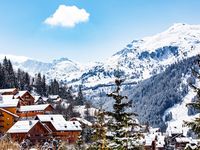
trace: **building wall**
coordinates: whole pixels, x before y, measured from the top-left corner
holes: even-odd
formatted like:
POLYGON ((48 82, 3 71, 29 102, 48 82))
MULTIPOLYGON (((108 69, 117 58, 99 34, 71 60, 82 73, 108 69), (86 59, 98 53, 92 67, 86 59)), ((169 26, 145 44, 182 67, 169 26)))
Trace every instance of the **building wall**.
POLYGON ((48 134, 48 131, 41 125, 42 124, 38 122, 29 132, 25 133, 10 133, 12 140, 20 142, 24 141, 22 140, 28 138, 33 142, 33 143, 38 142, 47 138, 48 134))
POLYGON ((0 111, 0 131, 1 133, 5 133, 8 129, 10 129, 17 120, 13 116, 9 114, 4 112, 5 111, 0 111))
POLYGON ((34 105, 35 98, 34 100, 34 98, 30 93, 26 92, 21 98, 23 102, 22 101, 21 105, 34 105))

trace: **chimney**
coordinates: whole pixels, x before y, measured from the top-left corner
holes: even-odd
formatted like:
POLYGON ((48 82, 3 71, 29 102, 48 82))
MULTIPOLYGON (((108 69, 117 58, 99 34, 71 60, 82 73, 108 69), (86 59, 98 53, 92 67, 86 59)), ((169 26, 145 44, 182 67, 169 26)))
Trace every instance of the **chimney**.
POLYGON ((33 125, 32 124, 32 121, 30 119, 29 121, 29 126, 33 125))

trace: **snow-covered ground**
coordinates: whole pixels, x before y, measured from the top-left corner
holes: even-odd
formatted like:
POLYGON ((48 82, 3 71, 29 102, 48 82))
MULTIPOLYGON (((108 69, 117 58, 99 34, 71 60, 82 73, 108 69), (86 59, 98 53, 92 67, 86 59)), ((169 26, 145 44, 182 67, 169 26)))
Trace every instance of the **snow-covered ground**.
MULTIPOLYGON (((188 115, 188 109, 186 105, 191 102, 192 102, 192 99, 196 96, 196 92, 193 89, 189 88, 189 90, 188 94, 184 97, 182 102, 173 106, 173 107, 166 110, 164 114, 163 119, 164 120, 166 115, 169 115, 167 114, 172 113, 172 120, 168 121, 167 124, 168 126, 166 131, 170 134, 171 134, 171 132, 176 130, 176 132, 180 133, 184 133, 182 134, 186 135, 189 128, 186 125, 185 127, 184 121, 191 121, 195 119, 193 118, 199 117, 199 114, 193 115, 188 115)), ((186 82, 186 78, 182 81, 185 82, 186 82)), ((200 83, 196 84, 199 85, 199 84, 200 83)))

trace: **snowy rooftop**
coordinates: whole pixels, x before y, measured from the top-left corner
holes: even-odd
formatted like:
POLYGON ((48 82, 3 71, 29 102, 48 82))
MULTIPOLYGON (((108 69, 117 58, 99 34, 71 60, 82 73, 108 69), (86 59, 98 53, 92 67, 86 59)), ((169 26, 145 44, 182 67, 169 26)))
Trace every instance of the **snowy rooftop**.
POLYGON ((83 129, 80 127, 80 123, 77 121, 66 121, 62 115, 37 115, 37 116, 41 122, 51 122, 53 126, 54 126, 57 131, 80 131, 83 129))
POLYGON ((31 105, 25 106, 21 106, 19 110, 20 112, 29 111, 40 111, 44 110, 49 106, 51 105, 49 104, 42 104, 38 105, 31 105))
POLYGON ((38 120, 25 120, 23 121, 18 121, 6 132, 9 133, 25 133, 29 132, 30 129, 35 126, 35 124, 39 122, 38 120))
POLYGON ((19 91, 15 96, 15 98, 21 97, 26 93, 29 91, 19 91))
POLYGON ((0 94, 6 92, 14 92, 12 91, 16 90, 16 88, 12 88, 8 89, 0 89, 0 94))
POLYGON ((190 141, 190 139, 186 137, 178 137, 174 139, 177 141, 175 142, 182 143, 189 143, 190 141))
POLYGON ((36 102, 40 99, 42 99, 42 97, 40 96, 33 96, 35 100, 34 102, 36 102))
POLYGON ((19 116, 13 113, 12 113, 9 111, 2 108, 0 108, 0 112, 1 111, 7 112, 6 113, 11 115, 17 118, 19 118, 19 116))
POLYGON ((52 99, 56 99, 61 97, 58 95, 49 95, 48 98, 52 99))
POLYGON ((18 99, 14 99, 13 96, 14 95, 0 95, 0 106, 1 108, 8 107, 17 107, 19 100, 18 99))
POLYGON ((79 122, 89 126, 93 126, 91 125, 93 124, 85 119, 77 117, 73 117, 75 118, 71 118, 70 120, 75 120, 79 121, 79 122))

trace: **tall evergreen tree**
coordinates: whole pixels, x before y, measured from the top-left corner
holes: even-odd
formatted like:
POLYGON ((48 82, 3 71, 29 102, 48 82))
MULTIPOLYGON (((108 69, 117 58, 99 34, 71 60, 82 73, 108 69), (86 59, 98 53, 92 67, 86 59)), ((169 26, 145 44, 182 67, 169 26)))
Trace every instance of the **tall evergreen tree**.
POLYGON ((17 87, 17 82, 14 70, 13 69, 11 61, 9 60, 5 57, 3 61, 4 79, 5 77, 5 88, 10 88, 17 87))
POLYGON ((83 95, 81 86, 79 86, 77 98, 76 96, 76 105, 84 105, 85 101, 86 101, 84 96, 83 95))
POLYGON ((41 83, 42 81, 41 86, 42 92, 42 96, 47 96, 47 92, 46 81, 45 75, 43 75, 42 79, 41 83))
POLYGON ((35 83, 35 89, 38 94, 41 95, 43 94, 42 83, 42 78, 40 73, 39 72, 36 76, 35 83))
POLYGON ((140 126, 137 122, 135 113, 131 113, 125 110, 128 109, 126 108, 132 107, 132 101, 129 101, 127 96, 124 96, 120 95, 121 83, 122 85, 123 80, 117 79, 115 81, 116 86, 116 90, 106 96, 113 98, 115 101, 113 107, 114 110, 111 112, 107 112, 107 115, 111 117, 111 120, 109 120, 108 125, 108 130, 107 137, 109 141, 109 145, 108 143, 109 148, 113 149, 114 150, 123 150, 136 149, 140 149, 138 143, 137 145, 137 140, 139 139, 141 135, 138 131, 138 129, 140 126))
MULTIPOLYGON (((188 104, 187 105, 187 106, 191 106, 197 110, 200 110, 200 87, 197 87, 195 84, 189 83, 190 87, 194 89, 194 91, 198 94, 196 95, 196 99, 195 101, 188 104)), ((195 119, 195 120, 191 122, 186 122, 186 123, 200 138, 200 117, 196 118, 195 119)), ((200 55, 198 55, 198 59, 196 61, 194 68, 192 68, 192 73, 194 77, 200 81, 200 55)))
POLYGON ((101 110, 100 109, 96 115, 95 113, 96 119, 95 117, 95 122, 93 126, 92 139, 93 142, 92 143, 89 147, 88 150, 108 150, 107 143, 108 145, 106 137, 107 125, 105 122, 105 111, 101 110))
POLYGON ((0 88, 5 88, 5 78, 4 69, 1 63, 0 64, 0 88))

